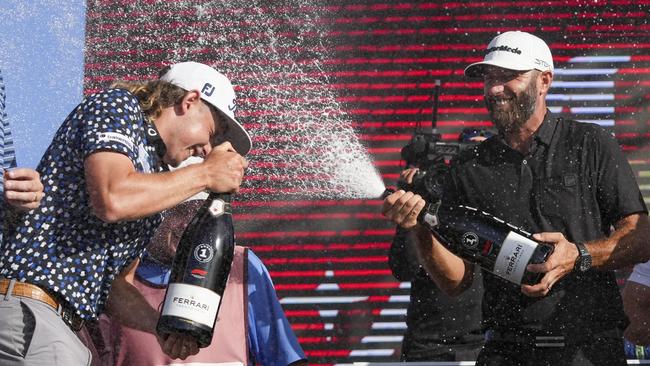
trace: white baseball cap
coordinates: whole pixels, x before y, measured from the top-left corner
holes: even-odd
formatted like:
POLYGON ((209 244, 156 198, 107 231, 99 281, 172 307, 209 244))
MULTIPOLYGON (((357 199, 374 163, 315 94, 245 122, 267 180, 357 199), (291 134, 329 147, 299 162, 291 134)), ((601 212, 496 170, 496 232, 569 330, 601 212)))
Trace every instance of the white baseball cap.
POLYGON ((464 74, 469 77, 481 77, 484 69, 484 65, 492 65, 506 69, 522 71, 535 69, 541 71, 554 71, 552 55, 548 45, 540 38, 529 33, 520 31, 508 31, 493 38, 487 47, 486 53, 483 61, 472 64, 465 68, 464 74))
MULTIPOLYGON (((185 160, 180 163, 177 167, 175 167, 168 165, 170 171, 172 171, 194 164, 202 163, 204 159, 196 156, 191 156, 185 160)), ((190 201, 199 200, 203 200, 207 199, 208 195, 209 195, 207 191, 202 191, 186 199, 183 203, 190 201)))
POLYGON ((243 156, 247 154, 251 149, 252 143, 251 139, 244 127, 235 119, 234 113, 236 109, 236 97, 234 89, 231 83, 227 77, 210 66, 196 62, 183 62, 172 65, 165 74, 160 77, 160 80, 168 82, 188 91, 195 90, 200 91, 202 99, 220 111, 222 115, 226 118, 228 124, 228 128, 223 138, 224 141, 229 141, 237 152, 243 156))

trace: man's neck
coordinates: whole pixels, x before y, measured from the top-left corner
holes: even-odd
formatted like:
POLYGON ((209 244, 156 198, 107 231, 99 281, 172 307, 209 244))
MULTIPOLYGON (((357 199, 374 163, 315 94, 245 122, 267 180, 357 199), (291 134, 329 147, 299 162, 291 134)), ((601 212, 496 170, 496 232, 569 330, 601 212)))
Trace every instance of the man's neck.
POLYGON ((518 151, 524 155, 528 154, 532 145, 533 137, 535 133, 541 125, 543 123, 546 112, 546 108, 538 108, 520 129, 513 131, 508 131, 504 134, 504 138, 507 144, 512 148, 518 151))

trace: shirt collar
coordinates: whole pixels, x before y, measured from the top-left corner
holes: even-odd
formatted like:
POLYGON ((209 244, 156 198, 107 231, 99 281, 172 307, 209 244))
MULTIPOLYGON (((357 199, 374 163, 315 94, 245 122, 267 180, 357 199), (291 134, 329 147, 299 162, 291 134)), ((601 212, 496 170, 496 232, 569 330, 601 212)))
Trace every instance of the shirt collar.
MULTIPOLYGON (((553 120, 553 116, 549 110, 547 109, 545 116, 542 122, 533 136, 533 143, 530 150, 531 152, 534 151, 539 143, 549 146, 551 142, 552 137, 554 133, 556 124, 553 120)), ((495 139, 501 147, 499 150, 503 153, 508 150, 512 150, 501 134, 498 134, 495 139)))
POLYGON ((554 123, 551 112, 547 109, 544 119, 542 123, 534 135, 534 139, 538 142, 548 146, 551 142, 552 137, 555 129, 556 123, 554 123))

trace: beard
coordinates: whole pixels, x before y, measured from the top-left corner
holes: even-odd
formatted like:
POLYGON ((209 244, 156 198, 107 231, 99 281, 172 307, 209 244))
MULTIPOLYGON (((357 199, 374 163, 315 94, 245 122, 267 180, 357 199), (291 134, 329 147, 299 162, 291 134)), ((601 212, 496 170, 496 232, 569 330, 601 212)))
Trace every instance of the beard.
POLYGON ((525 90, 520 94, 509 97, 505 95, 497 97, 485 97, 484 99, 492 121, 501 134, 506 133, 519 131, 525 124, 534 112, 537 98, 537 88, 534 80, 531 80, 525 90), (499 105, 497 101, 507 99, 510 101, 505 105, 499 105))

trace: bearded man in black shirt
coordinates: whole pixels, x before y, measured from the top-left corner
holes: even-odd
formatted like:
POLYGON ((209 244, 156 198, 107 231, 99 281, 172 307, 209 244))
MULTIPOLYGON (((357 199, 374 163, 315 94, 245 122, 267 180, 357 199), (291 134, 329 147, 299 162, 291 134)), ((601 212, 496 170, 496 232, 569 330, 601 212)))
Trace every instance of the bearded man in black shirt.
MULTIPOLYGON (((550 50, 543 40, 526 32, 506 32, 491 40, 483 60, 464 69, 468 77, 483 77, 485 102, 491 119, 500 134, 464 152, 452 163, 443 196, 446 202, 477 207, 535 234, 534 239, 554 245, 554 252, 544 264, 530 264, 527 269, 545 274, 539 284, 517 286, 484 271, 483 322, 486 343, 478 358, 477 365, 626 365, 622 334, 627 321, 613 270, 650 260, 650 248, 647 244, 650 228, 647 211, 633 172, 614 138, 598 125, 554 117, 547 109, 545 99, 553 79, 553 62, 550 50)), ((423 266, 437 285, 449 295, 459 295, 472 284, 473 265, 452 254, 423 227, 415 221, 426 202, 418 195, 400 190, 387 197, 382 208, 383 214, 415 237, 423 266)))

